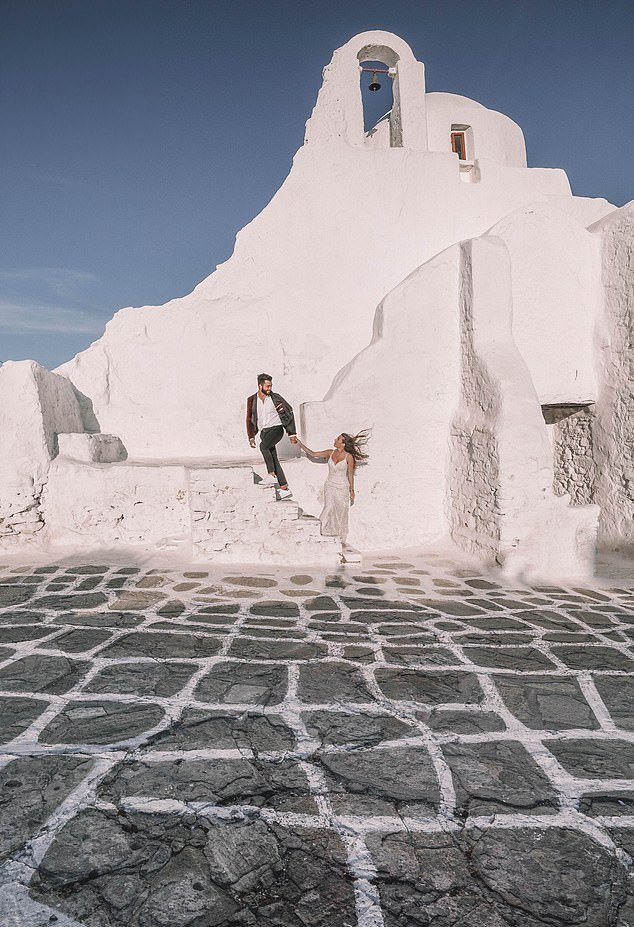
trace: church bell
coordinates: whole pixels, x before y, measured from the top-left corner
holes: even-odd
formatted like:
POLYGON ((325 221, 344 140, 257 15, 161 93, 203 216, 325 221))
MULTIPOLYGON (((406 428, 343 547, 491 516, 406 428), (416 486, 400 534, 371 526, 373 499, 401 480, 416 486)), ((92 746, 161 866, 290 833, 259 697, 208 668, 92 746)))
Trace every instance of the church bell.
POLYGON ((376 72, 373 72, 371 80, 368 89, 371 91, 378 91, 382 85, 378 81, 376 72))

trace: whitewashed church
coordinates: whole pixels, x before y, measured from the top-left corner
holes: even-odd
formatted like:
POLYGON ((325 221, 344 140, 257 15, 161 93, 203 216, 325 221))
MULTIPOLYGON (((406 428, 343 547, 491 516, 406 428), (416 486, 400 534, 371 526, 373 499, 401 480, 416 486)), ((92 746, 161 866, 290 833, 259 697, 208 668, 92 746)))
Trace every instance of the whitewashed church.
POLYGON ((586 577, 592 572, 596 548, 634 543, 634 208, 572 195, 564 170, 527 168, 523 132, 511 119, 461 95, 426 92, 424 66, 401 38, 383 31, 356 35, 332 57, 289 175, 267 207, 238 234, 233 255, 189 294, 161 306, 122 309, 113 316, 100 340, 52 373, 32 361, 5 363, 0 369, 0 552, 81 552, 127 548, 172 552, 195 561, 335 564, 341 547, 318 531, 319 495, 325 472, 287 443, 283 456, 294 500, 277 501, 274 489, 262 490, 254 482, 262 460, 245 439, 244 404, 260 371, 272 372, 275 386, 295 407, 301 435, 310 447, 328 447, 337 433, 371 427, 370 462, 358 471, 349 542, 362 552, 433 545, 460 549, 524 578, 586 577), (393 108, 366 132, 361 89, 367 61, 392 88, 393 108))

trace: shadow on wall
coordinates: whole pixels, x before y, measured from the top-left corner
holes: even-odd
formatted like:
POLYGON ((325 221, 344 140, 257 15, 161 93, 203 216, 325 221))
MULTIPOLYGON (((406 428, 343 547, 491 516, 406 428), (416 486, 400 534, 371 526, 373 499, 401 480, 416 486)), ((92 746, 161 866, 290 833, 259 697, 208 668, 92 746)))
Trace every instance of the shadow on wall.
POLYGON ((74 393, 79 407, 83 425, 85 432, 92 434, 99 433, 101 430, 100 425, 94 411, 92 400, 80 391, 73 385, 74 393))

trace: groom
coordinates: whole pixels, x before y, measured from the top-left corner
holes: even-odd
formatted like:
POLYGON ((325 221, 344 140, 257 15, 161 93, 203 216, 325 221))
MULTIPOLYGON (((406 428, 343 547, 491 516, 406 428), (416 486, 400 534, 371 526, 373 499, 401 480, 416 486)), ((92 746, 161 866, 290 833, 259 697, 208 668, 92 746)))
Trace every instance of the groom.
POLYGON ((246 418, 247 433, 251 447, 255 448, 255 436, 260 431, 260 449, 266 465, 268 476, 257 485, 268 487, 279 483, 281 500, 287 498, 291 495, 285 475, 277 456, 276 446, 282 438, 286 429, 292 443, 297 443, 295 421, 292 407, 281 395, 272 391, 272 376, 262 372, 257 378, 258 391, 247 399, 246 418))

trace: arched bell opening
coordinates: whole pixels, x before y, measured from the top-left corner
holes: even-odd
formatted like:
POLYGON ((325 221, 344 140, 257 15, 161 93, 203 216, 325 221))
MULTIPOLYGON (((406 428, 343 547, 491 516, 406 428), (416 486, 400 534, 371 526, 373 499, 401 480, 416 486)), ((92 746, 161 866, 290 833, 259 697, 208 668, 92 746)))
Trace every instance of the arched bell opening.
POLYGON ((402 147, 402 132, 398 86, 398 55, 390 48, 383 46, 366 46, 357 55, 360 67, 360 89, 363 108, 364 130, 366 142, 370 147, 402 147))
POLYGON ((366 137, 374 143, 378 141, 379 134, 386 133, 386 147, 390 145, 390 122, 393 106, 393 94, 392 85, 393 79, 385 62, 375 60, 362 63, 360 74, 360 84, 363 107, 364 131, 366 137))

